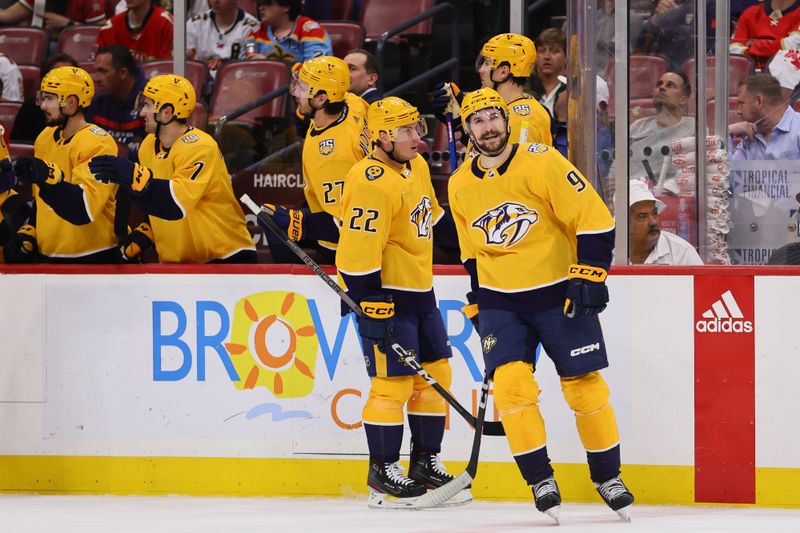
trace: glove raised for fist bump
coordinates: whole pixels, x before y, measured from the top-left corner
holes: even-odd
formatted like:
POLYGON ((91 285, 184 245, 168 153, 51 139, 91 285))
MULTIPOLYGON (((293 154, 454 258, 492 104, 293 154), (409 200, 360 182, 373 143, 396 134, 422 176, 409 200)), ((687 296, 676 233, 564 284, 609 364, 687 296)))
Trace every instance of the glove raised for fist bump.
POLYGON ((0 162, 0 194, 13 189, 17 183, 17 178, 13 170, 11 162, 7 159, 2 159, 0 162))
POLYGON ((146 167, 127 159, 114 156, 103 155, 92 158, 88 165, 90 171, 96 180, 106 183, 113 183, 130 188, 134 195, 140 195, 145 193, 153 177, 152 171, 146 167))
POLYGON ((357 317, 358 329, 360 335, 376 343, 381 351, 386 352, 386 345, 394 336, 394 321, 393 319, 395 312, 394 304, 391 295, 385 294, 378 294, 365 297, 359 302, 363 313, 357 317))
MULTIPOLYGON (((282 206, 267 203, 262 206, 273 212, 271 217, 279 227, 285 231, 290 240, 295 241, 300 241, 303 236, 303 222, 305 210, 301 209, 288 209, 282 206)), ((266 232, 268 229, 261 221, 257 219, 258 223, 266 232)))
POLYGON ((129 233, 127 237, 121 241, 119 246, 120 258, 120 263, 130 263, 141 262, 141 254, 154 245, 154 236, 151 227, 146 223, 141 223, 136 229, 129 233))
POLYGON ((440 84, 431 94, 433 101, 433 108, 434 114, 439 121, 445 122, 445 115, 448 111, 451 113, 454 126, 461 122, 457 119, 461 116, 460 107, 464 94, 454 82, 440 84))
POLYGON ((608 290, 605 281, 607 277, 607 271, 603 268, 586 264, 573 264, 568 267, 568 284, 564 309, 564 315, 571 318, 597 315, 605 309, 609 300, 608 290))
POLYGON ((64 178, 64 173, 58 166, 54 164, 35 157, 25 156, 17 159, 13 165, 13 170, 19 183, 25 185, 55 185, 61 182, 64 178))
POLYGON ((476 332, 479 333, 479 312, 476 295, 472 290, 466 294, 468 305, 463 306, 461 309, 464 314, 471 322, 476 332))

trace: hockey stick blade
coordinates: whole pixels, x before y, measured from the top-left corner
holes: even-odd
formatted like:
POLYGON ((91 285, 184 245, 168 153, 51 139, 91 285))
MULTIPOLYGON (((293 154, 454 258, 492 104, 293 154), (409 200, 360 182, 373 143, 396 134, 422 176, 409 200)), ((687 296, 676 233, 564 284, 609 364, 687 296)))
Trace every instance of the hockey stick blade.
POLYGON ((438 488, 427 492, 414 502, 414 508, 419 509, 434 507, 442 504, 469 486, 476 477, 484 421, 489 387, 489 379, 488 375, 484 378, 480 397, 478 414, 475 426, 475 433, 470 457, 466 469, 452 480, 438 488))
MULTIPOLYGON (((363 316, 363 312, 360 307, 305 251, 289 238, 285 231, 271 218, 269 209, 259 206, 247 194, 243 194, 240 199, 260 221, 268 227, 296 255, 335 292, 344 303, 357 315, 363 316)), ((476 424, 476 419, 431 376, 422 367, 410 353, 397 343, 393 343, 392 348, 396 353, 446 400, 473 428, 476 424)), ((487 435, 505 435, 501 422, 491 422, 485 426, 487 435)))

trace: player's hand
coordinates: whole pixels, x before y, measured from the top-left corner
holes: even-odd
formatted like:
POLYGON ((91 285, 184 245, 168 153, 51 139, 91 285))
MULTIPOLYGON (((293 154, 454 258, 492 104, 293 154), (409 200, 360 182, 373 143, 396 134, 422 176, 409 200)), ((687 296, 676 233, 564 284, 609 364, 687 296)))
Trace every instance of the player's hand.
POLYGON ((568 270, 568 284, 564 312, 565 316, 570 318, 597 315, 605 309, 609 300, 609 296, 606 284, 607 271, 603 268, 586 264, 572 264, 568 270))
POLYGON ((106 183, 113 183, 130 188, 134 194, 143 194, 147 189, 152 179, 152 171, 145 167, 128 159, 115 156, 101 155, 91 159, 88 165, 90 171, 96 180, 106 183))
POLYGON ((456 124, 461 114, 460 109, 460 105, 464 98, 464 94, 454 82, 448 83, 443 83, 437 87, 431 95, 433 99, 433 111, 438 120, 445 122, 445 113, 450 112, 453 120, 456 124))
POLYGON ((130 232, 126 238, 121 241, 119 248, 120 256, 119 258, 121 263, 132 263, 141 262, 141 254, 154 245, 154 236, 151 227, 146 223, 141 223, 134 231, 130 232))
POLYGON ((2 159, 0 162, 0 193, 4 193, 16 186, 17 178, 13 171, 11 163, 8 159, 2 159))
POLYGON ((30 225, 23 225, 4 247, 6 261, 10 263, 32 263, 39 262, 39 251, 36 238, 36 228, 30 225))
POLYGON ((395 309, 391 295, 385 294, 375 294, 363 298, 360 303, 363 313, 357 317, 359 335, 378 344, 379 349, 385 353, 387 343, 394 338, 394 319, 395 309))
POLYGON ((479 312, 476 295, 473 291, 469 291, 466 296, 468 304, 461 308, 462 311, 471 322, 476 332, 479 333, 479 312))
MULTIPOLYGON (((303 234, 303 230, 304 210, 300 209, 288 209, 279 205, 267 204, 262 205, 272 212, 271 217, 279 227, 285 231, 290 240, 294 241, 298 241, 302 240, 303 234)), ((258 223, 266 232, 268 229, 261 221, 257 219, 258 223)))
POLYGON ((26 156, 18 158, 13 165, 13 169, 19 183, 26 185, 30 185, 34 184, 41 185, 55 185, 62 181, 64 177, 64 173, 57 165, 47 162, 35 157, 26 156))

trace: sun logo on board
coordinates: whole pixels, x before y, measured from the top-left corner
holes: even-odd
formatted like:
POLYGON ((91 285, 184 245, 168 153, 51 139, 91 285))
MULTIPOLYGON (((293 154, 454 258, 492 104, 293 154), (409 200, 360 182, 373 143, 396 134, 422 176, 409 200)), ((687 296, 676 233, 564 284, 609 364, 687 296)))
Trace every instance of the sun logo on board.
POLYGON ((313 390, 315 361, 318 350, 318 340, 306 297, 291 291, 271 291, 246 296, 235 304, 230 341, 225 346, 238 373, 244 379, 234 383, 237 388, 244 390, 265 387, 275 396, 281 398, 296 398, 306 396, 313 390))

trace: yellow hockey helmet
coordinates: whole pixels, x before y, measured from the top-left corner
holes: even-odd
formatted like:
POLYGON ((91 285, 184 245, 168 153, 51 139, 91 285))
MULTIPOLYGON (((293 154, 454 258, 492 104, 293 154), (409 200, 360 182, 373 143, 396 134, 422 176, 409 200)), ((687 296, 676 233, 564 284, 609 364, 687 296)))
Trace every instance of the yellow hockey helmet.
POLYGON ((418 109, 401 98, 390 96, 372 103, 368 108, 367 121, 371 139, 375 141, 380 141, 380 132, 386 132, 391 142, 396 140, 398 128, 409 125, 418 125, 418 135, 423 136, 428 132, 425 121, 421 118, 418 109))
POLYGON ((66 103, 67 96, 76 96, 80 107, 85 108, 89 106, 95 93, 94 83, 90 75, 84 70, 80 68, 69 66, 66 66, 53 69, 44 76, 40 84, 40 92, 54 94, 58 96, 59 106, 63 107, 66 103))
POLYGON ((496 68, 505 62, 509 64, 511 75, 517 77, 529 77, 537 57, 535 46, 532 40, 525 36, 512 33, 506 33, 491 37, 482 48, 481 55, 485 63, 491 68, 496 68))
POLYGON ((468 93, 464 97, 461 104, 461 113, 462 121, 465 131, 468 131, 468 123, 471 115, 480 110, 491 108, 495 108, 500 110, 505 118, 509 117, 506 103, 500 94, 492 88, 485 87, 468 93))
POLYGON ((341 59, 331 56, 319 56, 303 63, 299 70, 292 74, 303 83, 297 84, 303 96, 311 99, 321 91, 325 91, 329 101, 333 103, 343 101, 350 86, 349 66, 341 59))
POLYGON ((171 105, 174 110, 174 118, 184 119, 188 118, 196 106, 196 93, 194 88, 190 82, 185 78, 174 74, 156 75, 149 80, 142 92, 142 96, 150 98, 154 101, 154 113, 158 113, 164 105, 171 105))

